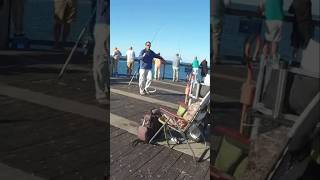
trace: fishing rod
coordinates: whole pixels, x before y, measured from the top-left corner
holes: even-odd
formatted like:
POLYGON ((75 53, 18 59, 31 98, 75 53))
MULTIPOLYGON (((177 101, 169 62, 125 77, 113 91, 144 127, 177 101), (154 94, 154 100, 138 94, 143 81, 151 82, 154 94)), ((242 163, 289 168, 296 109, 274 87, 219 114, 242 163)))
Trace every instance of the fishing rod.
POLYGON ((59 79, 63 76, 64 72, 72 57, 76 49, 84 34, 88 28, 90 24, 92 19, 95 15, 97 8, 97 6, 96 6, 91 15, 82 29, 75 44, 72 49, 70 53, 63 66, 64 67, 62 67, 57 79, 59 79))

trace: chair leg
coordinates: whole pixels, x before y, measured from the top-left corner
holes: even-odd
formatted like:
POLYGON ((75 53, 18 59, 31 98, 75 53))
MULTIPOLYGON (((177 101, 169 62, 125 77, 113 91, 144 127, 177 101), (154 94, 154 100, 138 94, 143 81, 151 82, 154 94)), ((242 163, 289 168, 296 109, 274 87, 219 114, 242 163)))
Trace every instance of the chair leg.
MULTIPOLYGON (((169 139, 168 141, 167 134, 167 130, 165 125, 163 129, 164 129, 164 131, 165 139, 169 148, 170 148, 169 139)), ((168 131, 169 131, 169 130, 168 129, 168 131)))
POLYGON ((189 142, 185 134, 180 132, 180 133, 186 141, 189 148, 192 153, 193 157, 193 159, 196 163, 197 162, 195 156, 195 154, 190 144, 189 143, 189 142))
POLYGON ((156 133, 150 140, 149 143, 152 144, 150 143, 154 140, 153 139, 157 138, 156 137, 165 126, 167 124, 163 124, 161 127, 156 133))
POLYGON ((204 142, 205 148, 206 150, 207 146, 206 139, 202 131, 200 131, 200 133, 202 137, 204 142))

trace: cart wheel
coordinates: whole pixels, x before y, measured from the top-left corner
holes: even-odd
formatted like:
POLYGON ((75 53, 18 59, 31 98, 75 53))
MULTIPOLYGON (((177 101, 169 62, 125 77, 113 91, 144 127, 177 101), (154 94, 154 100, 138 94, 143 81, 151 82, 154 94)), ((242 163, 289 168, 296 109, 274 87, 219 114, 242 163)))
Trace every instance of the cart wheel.
POLYGON ((201 142, 203 139, 201 133, 205 133, 203 131, 204 129, 202 124, 197 125, 199 126, 193 125, 191 126, 188 131, 187 135, 189 139, 191 139, 196 142, 201 142))

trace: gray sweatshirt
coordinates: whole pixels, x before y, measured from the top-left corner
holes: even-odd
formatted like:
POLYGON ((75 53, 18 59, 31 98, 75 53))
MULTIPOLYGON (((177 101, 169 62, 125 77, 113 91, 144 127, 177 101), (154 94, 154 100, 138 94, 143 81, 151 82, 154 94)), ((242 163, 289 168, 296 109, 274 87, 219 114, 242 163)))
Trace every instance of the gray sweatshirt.
POLYGON ((182 59, 178 56, 176 56, 172 63, 172 67, 179 68, 180 65, 180 61, 182 59))

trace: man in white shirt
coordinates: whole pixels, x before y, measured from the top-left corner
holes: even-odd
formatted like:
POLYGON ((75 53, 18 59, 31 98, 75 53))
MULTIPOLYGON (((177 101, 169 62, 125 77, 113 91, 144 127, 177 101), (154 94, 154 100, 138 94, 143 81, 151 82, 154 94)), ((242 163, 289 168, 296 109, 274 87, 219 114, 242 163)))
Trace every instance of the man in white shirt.
POLYGON ((134 52, 132 47, 131 47, 127 50, 126 54, 127 60, 127 76, 130 77, 132 73, 132 71, 134 67, 135 52, 134 52))
POLYGON ((171 81, 175 82, 178 82, 179 80, 179 69, 181 58, 178 53, 177 55, 176 53, 176 56, 173 60, 172 64, 173 72, 173 80, 171 81))

